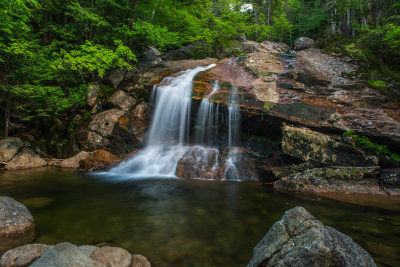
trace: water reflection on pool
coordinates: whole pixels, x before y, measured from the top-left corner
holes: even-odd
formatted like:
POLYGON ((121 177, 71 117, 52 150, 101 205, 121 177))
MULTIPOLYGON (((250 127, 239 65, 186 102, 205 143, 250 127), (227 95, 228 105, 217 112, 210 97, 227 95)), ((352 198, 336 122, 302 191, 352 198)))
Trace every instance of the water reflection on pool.
MULTIPOLYGON (((259 183, 229 182, 210 182, 194 180, 166 179, 151 179, 122 182, 111 182, 100 177, 73 171, 41 170, 0 173, 0 195, 7 195, 26 204, 35 218, 38 232, 36 242, 50 244, 68 241, 78 245, 87 244, 101 245, 105 244, 123 247, 131 252, 145 255, 156 266, 245 266, 252 256, 252 250, 273 223, 281 217, 284 211, 298 205, 304 206, 318 219, 350 236, 370 253, 380 266, 400 266, 400 211, 387 208, 378 208, 349 204, 312 195, 285 194, 274 191, 269 185, 259 183)), ((389 202, 387 207, 400 205, 400 202, 389 202)))

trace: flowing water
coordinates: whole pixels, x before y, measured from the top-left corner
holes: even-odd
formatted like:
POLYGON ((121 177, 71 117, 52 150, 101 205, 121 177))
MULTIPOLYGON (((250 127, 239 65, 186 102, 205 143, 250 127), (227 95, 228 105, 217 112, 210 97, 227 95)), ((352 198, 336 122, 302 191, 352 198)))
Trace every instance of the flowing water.
MULTIPOLYGON (((240 180, 240 173, 235 164, 238 159, 240 120, 240 112, 238 92, 238 87, 232 87, 231 97, 229 102, 227 120, 226 124, 218 119, 221 115, 218 103, 211 101, 212 97, 220 88, 219 82, 215 81, 211 92, 202 99, 198 110, 194 137, 190 138, 190 120, 192 96, 192 80, 198 73, 213 68, 215 64, 205 67, 199 67, 179 73, 176 77, 166 77, 159 85, 154 87, 152 94, 152 100, 156 106, 148 135, 147 147, 108 172, 107 175, 113 179, 138 179, 160 177, 176 177, 179 162, 190 162, 190 167, 195 173, 191 178, 210 179, 218 177, 222 179, 240 180), (219 144, 219 130, 224 126, 228 128, 227 140, 226 144, 219 144), (228 148, 228 153, 224 161, 220 157, 219 148, 228 148), (223 177, 218 173, 221 166, 224 170, 223 177), (194 139, 194 143, 189 142, 194 139)), ((231 64, 235 64, 232 60, 231 64)))
POLYGON ((233 267, 246 265, 252 256, 252 250, 276 220, 280 219, 284 211, 295 206, 303 206, 321 221, 348 235, 368 251, 380 266, 400 266, 400 202, 386 200, 379 208, 355 205, 305 194, 284 194, 274 191, 271 186, 259 183, 237 182, 210 182, 194 180, 172 179, 157 179, 131 180, 111 183, 80 172, 41 169, 29 171, 0 172, 0 195, 7 195, 25 203, 34 216, 37 227, 37 236, 35 242, 51 244, 67 241, 80 245, 86 244, 120 246, 133 253, 138 253, 147 256, 154 267, 184 266, 215 267, 229 266, 233 267))

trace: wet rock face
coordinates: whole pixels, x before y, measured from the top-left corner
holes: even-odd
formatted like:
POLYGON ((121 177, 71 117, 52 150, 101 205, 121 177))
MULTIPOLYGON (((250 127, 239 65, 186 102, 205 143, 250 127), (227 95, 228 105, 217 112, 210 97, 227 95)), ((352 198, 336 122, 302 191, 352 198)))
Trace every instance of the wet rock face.
POLYGON ((31 214, 24 204, 22 204, 9 197, 0 197, 0 256, 7 251, 11 249, 28 243, 34 240, 35 233, 35 225, 34 220, 31 214))
POLYGON ((42 244, 28 244, 8 251, 1 257, 0 262, 0 267, 24 267, 28 266, 38 259, 48 250, 55 246, 51 246, 42 244))
POLYGON ((43 159, 38 155, 31 149, 27 148, 23 148, 21 152, 10 161, 5 167, 8 170, 26 169, 33 168, 37 168, 42 167, 47 165, 47 161, 43 159))
POLYGON ((8 138, 2 139, 0 142, 0 162, 8 162, 14 158, 17 154, 23 147, 24 145, 21 139, 16 137, 10 137, 8 138))
POLYGON ((279 190, 290 191, 299 191, 315 193, 333 193, 356 194, 388 195, 379 185, 378 180, 376 178, 379 172, 379 167, 336 167, 334 168, 319 168, 309 169, 299 173, 295 173, 274 182, 274 188, 279 190))
POLYGON ((310 38, 306 37, 301 37, 297 39, 296 39, 293 46, 295 50, 302 50, 307 49, 313 47, 314 43, 314 40, 310 38))
POLYGON ((320 165, 351 166, 374 166, 378 165, 378 160, 376 156, 367 155, 353 147, 353 145, 345 140, 342 136, 330 135, 314 131, 307 128, 301 128, 286 125, 282 129, 283 133, 282 146, 283 153, 305 161, 309 161, 314 162, 320 165))
POLYGON ((318 220, 302 207, 296 207, 285 212, 281 220, 278 221, 272 226, 264 237, 254 249, 252 259, 247 266, 250 267, 275 266, 376 266, 371 256, 361 247, 357 244, 349 237, 333 228, 326 226, 318 220))

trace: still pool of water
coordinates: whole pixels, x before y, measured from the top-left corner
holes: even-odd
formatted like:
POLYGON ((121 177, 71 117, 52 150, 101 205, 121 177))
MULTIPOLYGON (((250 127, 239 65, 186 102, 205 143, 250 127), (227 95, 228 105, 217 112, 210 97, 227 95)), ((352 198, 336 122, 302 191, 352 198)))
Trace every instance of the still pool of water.
MULTIPOLYGON (((67 241, 80 245, 84 244, 121 246, 131 252, 145 255, 156 266, 246 266, 252 255, 252 250, 275 221, 281 218, 284 211, 298 205, 304 206, 321 221, 352 237, 355 241, 368 250, 380 266, 400 266, 400 211, 392 208, 376 208, 351 204, 312 195, 285 194, 274 191, 270 185, 258 183, 232 182, 210 182, 194 180, 166 179, 154 179, 112 182, 84 173, 43 169, 23 172, 0 172, 0 195, 10 196, 26 204, 35 218, 38 232, 35 242, 51 244, 67 241)), ((388 206, 396 207, 400 202, 390 202, 388 206)))

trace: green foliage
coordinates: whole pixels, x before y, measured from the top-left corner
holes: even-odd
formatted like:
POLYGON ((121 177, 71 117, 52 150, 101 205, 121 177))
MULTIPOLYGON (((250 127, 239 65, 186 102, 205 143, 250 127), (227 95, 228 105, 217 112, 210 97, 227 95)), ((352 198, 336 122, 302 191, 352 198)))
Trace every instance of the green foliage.
POLYGON ((354 130, 349 130, 343 133, 344 136, 348 136, 352 138, 356 145, 361 148, 372 152, 378 155, 387 155, 391 158, 397 162, 400 162, 400 155, 395 154, 390 151, 386 145, 380 145, 375 143, 371 141, 367 137, 358 135, 354 130))
POLYGON ((95 45, 91 42, 87 41, 76 50, 72 50, 68 52, 64 50, 61 50, 60 57, 55 63, 55 68, 62 70, 69 70, 75 71, 82 75, 82 72, 86 74, 97 74, 101 79, 107 70, 114 68, 127 68, 129 71, 132 67, 126 60, 136 61, 136 57, 128 47, 124 46, 120 40, 116 40, 115 43, 117 47, 114 51, 101 45, 95 45))
POLYGON ((386 82, 378 80, 369 80, 368 83, 372 86, 376 88, 386 88, 386 82))
POLYGON ((87 91, 88 89, 86 85, 80 85, 79 87, 69 88, 65 92, 60 87, 52 86, 21 85, 10 88, 12 92, 24 101, 16 107, 25 114, 24 120, 29 121, 37 117, 48 117, 53 115, 57 115, 66 110, 76 105, 84 105, 86 101, 87 91))

